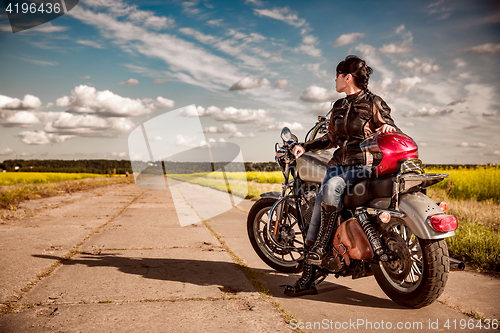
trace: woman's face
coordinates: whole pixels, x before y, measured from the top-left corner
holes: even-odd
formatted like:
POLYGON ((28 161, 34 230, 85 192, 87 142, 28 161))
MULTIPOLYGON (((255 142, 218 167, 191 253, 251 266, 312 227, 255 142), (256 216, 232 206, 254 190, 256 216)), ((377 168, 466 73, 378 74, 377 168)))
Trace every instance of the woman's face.
POLYGON ((337 73, 335 83, 336 81, 336 91, 339 93, 344 92, 346 91, 344 91, 347 86, 346 77, 349 74, 338 74, 337 73))

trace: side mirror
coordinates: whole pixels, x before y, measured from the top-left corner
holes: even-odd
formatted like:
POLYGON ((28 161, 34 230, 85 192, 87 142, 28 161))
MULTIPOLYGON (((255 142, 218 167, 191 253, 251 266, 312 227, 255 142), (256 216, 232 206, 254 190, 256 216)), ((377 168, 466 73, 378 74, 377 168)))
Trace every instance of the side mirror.
POLYGON ((288 142, 288 141, 292 140, 292 134, 289 128, 288 127, 284 127, 281 132, 281 137, 284 142, 288 142))

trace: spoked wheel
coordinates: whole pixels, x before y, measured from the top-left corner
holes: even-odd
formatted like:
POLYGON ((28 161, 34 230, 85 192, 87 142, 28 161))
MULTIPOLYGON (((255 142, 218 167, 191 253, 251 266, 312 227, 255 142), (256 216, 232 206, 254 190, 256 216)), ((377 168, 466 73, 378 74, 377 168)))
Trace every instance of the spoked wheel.
POLYGON ((428 305, 435 301, 443 292, 449 274, 449 262, 447 245, 445 239, 435 240, 419 239, 401 218, 392 218, 390 222, 383 225, 382 240, 395 256, 394 260, 371 265, 376 279, 381 288, 392 300, 401 305, 413 308, 420 308, 428 305))
MULTIPOLYGON (((249 213, 247 221, 247 230, 252 246, 261 259, 269 266, 279 271, 289 273, 301 272, 303 266, 297 262, 300 256, 300 252, 279 248, 270 238, 267 227, 270 211, 276 200, 272 198, 264 198, 257 201, 252 207, 249 213)), ((283 203, 283 218, 278 222, 277 229, 273 220, 271 233, 278 243, 285 246, 303 249, 304 245, 302 234, 298 225, 297 219, 294 215, 289 206, 283 203)))

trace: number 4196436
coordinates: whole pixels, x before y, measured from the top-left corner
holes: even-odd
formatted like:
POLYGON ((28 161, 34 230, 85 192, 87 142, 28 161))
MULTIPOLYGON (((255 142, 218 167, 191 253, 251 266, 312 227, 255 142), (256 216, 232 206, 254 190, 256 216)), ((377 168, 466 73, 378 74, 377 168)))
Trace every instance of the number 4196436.
POLYGON ((12 13, 17 14, 21 13, 25 14, 29 13, 33 14, 38 13, 45 13, 49 14, 54 13, 60 13, 61 9, 61 3, 56 3, 54 4, 49 2, 45 3, 42 2, 38 7, 36 3, 14 3, 16 4, 9 3, 5 11, 10 14, 12 13))
POLYGON ((460 329, 493 329, 495 330, 499 328, 499 323, 497 319, 489 320, 491 319, 480 320, 468 319, 470 320, 462 319, 458 321, 456 319, 451 321, 452 320, 448 319, 443 327, 449 329, 455 329, 453 330, 460 329))

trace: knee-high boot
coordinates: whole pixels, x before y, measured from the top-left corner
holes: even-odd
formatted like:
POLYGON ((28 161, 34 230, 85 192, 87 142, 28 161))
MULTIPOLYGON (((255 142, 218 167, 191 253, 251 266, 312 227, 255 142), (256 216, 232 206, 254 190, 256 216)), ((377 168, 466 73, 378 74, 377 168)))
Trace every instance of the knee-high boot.
POLYGON ((290 296, 300 296, 313 294, 317 294, 317 290, 314 282, 316 275, 316 266, 313 265, 307 262, 304 262, 302 275, 293 286, 289 285, 285 286, 284 294, 290 296))
POLYGON ((319 266, 326 255, 328 242, 330 238, 335 226, 335 222, 337 215, 337 210, 335 206, 326 205, 323 201, 321 207, 321 223, 319 232, 315 243, 307 255, 305 262, 309 262, 312 264, 319 266))

